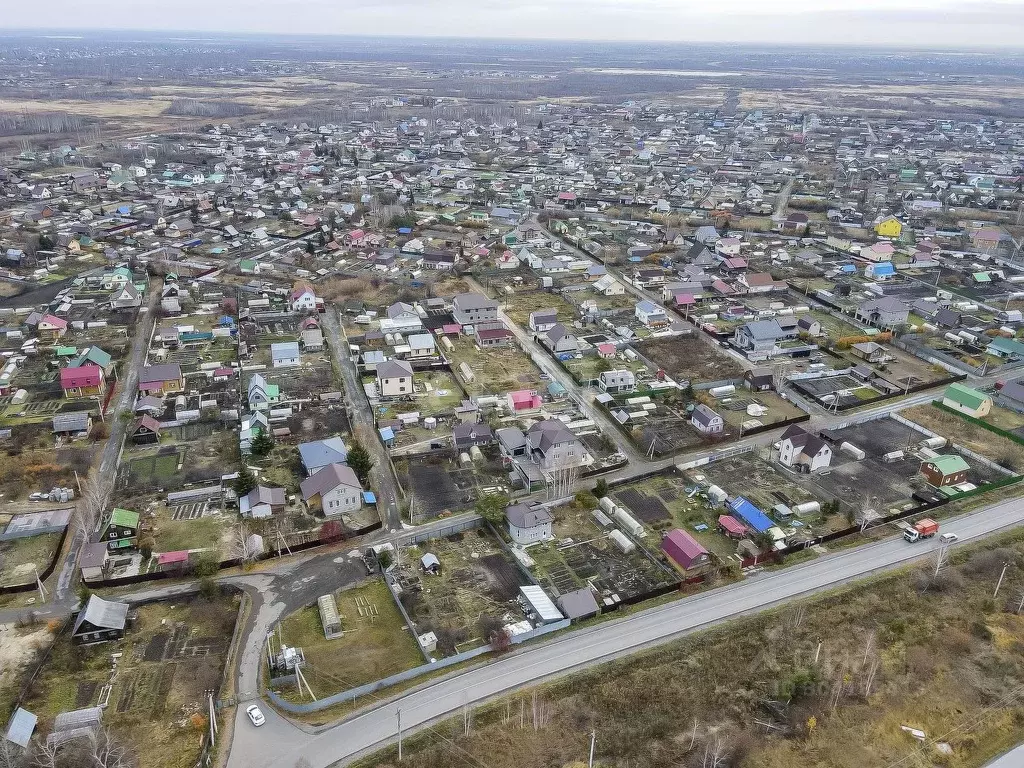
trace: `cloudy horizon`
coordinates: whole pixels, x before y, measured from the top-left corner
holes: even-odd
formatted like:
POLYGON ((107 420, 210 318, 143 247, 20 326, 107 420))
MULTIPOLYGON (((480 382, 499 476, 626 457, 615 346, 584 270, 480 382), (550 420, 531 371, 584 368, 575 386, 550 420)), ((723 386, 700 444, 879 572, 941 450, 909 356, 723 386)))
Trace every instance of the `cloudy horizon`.
MULTIPOLYGON (((47 5, 48 18, 60 18, 62 29, 77 32, 109 30, 158 32, 171 30, 213 34, 330 34, 554 40, 719 42, 977 48, 1020 47, 1024 18, 1024 5, 1018 0, 862 0, 851 10, 849 0, 718 0, 712 8, 701 0, 528 0, 515 6, 501 0, 380 0, 371 4, 347 0, 178 0, 170 22, 164 5, 139 4, 138 0, 52 0, 47 5)), ((38 10, 28 4, 5 10, 2 26, 9 30, 40 30, 38 10)))

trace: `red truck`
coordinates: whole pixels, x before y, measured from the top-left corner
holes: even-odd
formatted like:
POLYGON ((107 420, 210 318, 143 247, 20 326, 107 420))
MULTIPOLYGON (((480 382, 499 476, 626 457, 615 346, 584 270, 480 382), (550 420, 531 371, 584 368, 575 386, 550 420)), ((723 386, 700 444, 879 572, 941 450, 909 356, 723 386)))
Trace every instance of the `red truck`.
POLYGON ((924 518, 906 529, 905 528, 904 535, 905 540, 912 543, 935 536, 939 529, 939 524, 934 520, 930 518, 924 518))

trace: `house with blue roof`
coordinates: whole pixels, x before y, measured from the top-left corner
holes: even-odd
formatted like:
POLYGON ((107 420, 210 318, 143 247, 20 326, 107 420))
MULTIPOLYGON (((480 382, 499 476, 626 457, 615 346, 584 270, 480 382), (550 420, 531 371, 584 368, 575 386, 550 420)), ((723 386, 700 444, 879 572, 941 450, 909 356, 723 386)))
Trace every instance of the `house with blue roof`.
POLYGON ((743 496, 737 496, 728 503, 728 507, 733 514, 737 516, 746 524, 759 533, 764 533, 775 525, 763 512, 743 496))
POLYGON ((873 262, 866 265, 864 274, 866 278, 873 279, 877 281, 885 281, 893 278, 897 275, 894 265, 890 262, 873 262))
POLYGON ((642 300, 635 305, 635 317, 647 327, 667 325, 668 321, 667 311, 663 308, 648 300, 642 300))
POLYGON ((298 447, 301 460, 307 476, 311 476, 321 469, 331 464, 337 463, 342 464, 347 461, 347 448, 340 437, 331 437, 323 440, 301 443, 298 447))

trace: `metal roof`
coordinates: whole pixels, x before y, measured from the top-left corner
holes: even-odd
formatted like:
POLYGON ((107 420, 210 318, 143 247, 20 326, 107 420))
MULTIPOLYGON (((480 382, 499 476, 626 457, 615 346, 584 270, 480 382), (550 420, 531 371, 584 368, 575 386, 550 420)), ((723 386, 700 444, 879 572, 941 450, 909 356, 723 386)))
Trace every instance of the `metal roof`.
POLYGON ((76 619, 74 627, 74 633, 78 632, 83 622, 87 621, 95 627, 103 629, 124 629, 129 604, 103 600, 95 595, 91 595, 85 609, 81 611, 76 619))
POLYGON ((38 716, 20 707, 15 711, 10 720, 5 738, 9 741, 23 748, 27 747, 36 726, 38 716))
POLYGON ((533 612, 537 614, 543 623, 548 623, 560 620, 564 618, 562 614, 541 587, 532 585, 520 586, 520 592, 531 608, 533 612))

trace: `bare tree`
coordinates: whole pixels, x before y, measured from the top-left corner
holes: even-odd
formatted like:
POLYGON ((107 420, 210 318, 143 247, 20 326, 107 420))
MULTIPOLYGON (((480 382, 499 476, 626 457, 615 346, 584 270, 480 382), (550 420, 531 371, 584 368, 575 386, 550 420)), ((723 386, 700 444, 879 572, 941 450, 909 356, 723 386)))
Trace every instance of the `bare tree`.
POLYGON ((243 520, 237 524, 233 534, 233 547, 235 555, 242 561, 243 565, 248 564, 256 560, 258 556, 262 553, 252 540, 251 532, 245 520, 243 520))
POLYGON ((98 472, 93 472, 90 478, 86 481, 80 503, 76 507, 75 524, 78 529, 84 531, 87 537, 96 530, 106 510, 110 500, 112 484, 104 481, 98 472))

